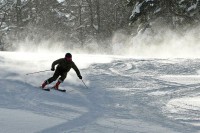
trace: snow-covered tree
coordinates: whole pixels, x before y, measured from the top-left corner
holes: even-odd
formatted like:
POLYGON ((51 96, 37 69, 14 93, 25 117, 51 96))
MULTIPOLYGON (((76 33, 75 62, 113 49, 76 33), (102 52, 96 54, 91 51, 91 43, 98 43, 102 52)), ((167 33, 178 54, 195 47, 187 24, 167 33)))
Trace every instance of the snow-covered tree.
POLYGON ((140 20, 139 24, 143 23, 147 23, 146 24, 143 28, 144 31, 147 27, 151 26, 151 23, 160 18, 162 19, 162 23, 172 29, 178 30, 188 28, 198 23, 199 19, 199 9, 200 5, 199 0, 166 0, 135 0, 128 0, 128 6, 130 6, 133 8, 132 13, 130 17, 131 24, 135 24, 137 20, 140 20))

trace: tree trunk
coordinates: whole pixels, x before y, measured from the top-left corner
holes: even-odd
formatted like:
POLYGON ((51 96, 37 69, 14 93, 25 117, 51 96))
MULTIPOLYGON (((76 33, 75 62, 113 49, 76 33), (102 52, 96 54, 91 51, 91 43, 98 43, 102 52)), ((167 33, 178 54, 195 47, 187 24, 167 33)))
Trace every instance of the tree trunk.
POLYGON ((100 20, 101 22, 100 15, 100 5, 99 0, 96 0, 96 8, 97 22, 97 32, 96 30, 97 34, 96 37, 98 45, 100 42, 100 33, 101 27, 100 20))
POLYGON ((92 30, 92 34, 94 35, 94 29, 93 31, 94 27, 94 20, 93 15, 92 2, 91 0, 86 0, 88 4, 90 12, 90 19, 91 23, 90 21, 90 26, 92 30))
POLYGON ((78 9, 79 7, 79 24, 80 28, 79 26, 80 32, 80 41, 82 46, 83 46, 83 42, 84 44, 83 39, 83 34, 82 23, 83 25, 82 20, 82 2, 80 3, 78 9))
POLYGON ((166 9, 166 17, 167 23, 170 29, 173 29, 173 19, 172 6, 172 1, 171 0, 167 0, 165 1, 166 9))
POLYGON ((22 4, 21 0, 17 0, 16 7, 16 13, 17 21, 17 25, 19 28, 22 24, 22 17, 21 4, 22 4))

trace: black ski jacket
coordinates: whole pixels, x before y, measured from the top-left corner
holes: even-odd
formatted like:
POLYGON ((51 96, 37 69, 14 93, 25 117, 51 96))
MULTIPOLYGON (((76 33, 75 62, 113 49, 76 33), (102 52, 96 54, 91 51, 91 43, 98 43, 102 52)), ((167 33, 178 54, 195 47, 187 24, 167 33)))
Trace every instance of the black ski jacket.
POLYGON ((58 69, 64 72, 69 72, 72 67, 75 71, 77 75, 77 76, 81 76, 79 69, 77 67, 73 61, 68 61, 64 58, 60 58, 62 59, 55 60, 52 64, 52 68, 55 68, 55 65, 58 65, 57 68, 58 69))

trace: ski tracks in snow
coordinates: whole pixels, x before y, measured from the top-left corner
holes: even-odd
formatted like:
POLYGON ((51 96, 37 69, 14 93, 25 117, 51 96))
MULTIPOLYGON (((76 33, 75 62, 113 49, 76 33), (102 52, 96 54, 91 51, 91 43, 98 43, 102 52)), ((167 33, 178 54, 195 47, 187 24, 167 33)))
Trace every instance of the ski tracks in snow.
POLYGON ((200 78, 197 73, 200 67, 199 60, 186 60, 188 59, 172 60, 163 59, 139 60, 129 59, 127 60, 116 60, 108 64, 97 64, 91 65, 89 69, 90 73, 89 78, 95 83, 91 86, 101 86, 102 91, 104 91, 105 107, 103 107, 104 115, 108 115, 110 118, 106 123, 114 123, 109 126, 116 128, 112 132, 133 132, 131 131, 140 132, 150 131, 153 132, 163 132, 163 130, 171 133, 176 132, 188 133, 193 132, 198 132, 200 128, 200 119, 199 103, 195 106, 192 104, 174 102, 174 100, 182 98, 190 99, 192 97, 199 102, 198 100, 200 84, 200 78), (141 128, 127 124, 130 119, 133 122, 142 120, 141 128), (142 126, 146 122, 150 125, 148 130, 142 126), (124 129, 122 128, 124 123, 128 128, 124 129), (152 130, 155 125, 158 130, 152 130), (172 111, 176 107, 176 114, 172 111), (178 77, 174 79, 173 75, 178 77), (171 74, 172 78, 168 78, 171 74))
MULTIPOLYGON (((87 68, 80 70, 85 75, 84 79, 89 81, 89 90, 85 89, 83 85, 67 84, 66 88, 67 92, 65 93, 52 90, 48 92, 37 89, 33 84, 39 84, 38 81, 43 81, 44 76, 49 77, 49 74, 42 74, 36 75, 24 81, 24 77, 21 75, 8 64, 0 66, 3 70, 8 65, 9 69, 1 72, 0 83, 1 98, 0 105, 1 108, 26 111, 26 113, 21 113, 27 115, 32 114, 38 119, 30 118, 30 120, 23 119, 25 122, 28 121, 27 127, 36 126, 29 132, 46 133, 106 133, 145 133, 149 132, 154 133, 199 133, 200 127, 200 110, 199 99, 200 78, 198 74, 200 67, 200 60, 196 59, 192 60, 188 59, 115 59, 109 63, 92 64, 87 68), (36 127, 40 124, 40 116, 48 121, 39 128, 36 127), (39 124, 29 122, 38 121, 39 124)), ((23 131, 28 131, 25 126, 23 131)), ((18 129, 17 124, 14 128, 18 129)), ((6 59, 0 59, 4 62, 6 59)), ((26 61, 25 65, 29 64, 26 61)))

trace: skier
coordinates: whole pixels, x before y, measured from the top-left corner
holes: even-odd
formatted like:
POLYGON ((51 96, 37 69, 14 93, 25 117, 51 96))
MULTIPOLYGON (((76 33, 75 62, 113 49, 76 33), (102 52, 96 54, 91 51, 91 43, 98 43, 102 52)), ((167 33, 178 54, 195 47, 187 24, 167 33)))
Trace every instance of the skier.
POLYGON ((82 77, 79 70, 75 64, 72 60, 72 55, 70 53, 66 53, 65 58, 61 58, 57 60, 56 60, 52 63, 51 70, 54 71, 55 70, 55 71, 53 75, 52 77, 44 81, 44 82, 41 87, 43 89, 44 89, 46 85, 51 83, 56 80, 60 75, 60 77, 57 82, 53 87, 55 89, 59 89, 60 82, 61 84, 65 79, 67 75, 67 74, 70 70, 72 68, 74 69, 76 73, 80 80, 81 78, 82 80, 82 77), (56 71, 55 69, 55 67, 57 64, 56 71))

